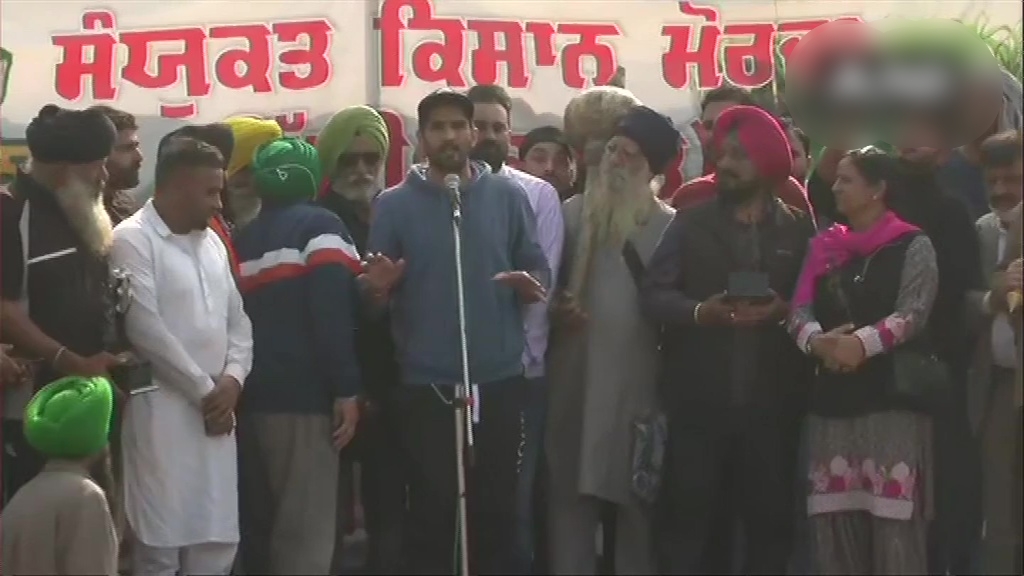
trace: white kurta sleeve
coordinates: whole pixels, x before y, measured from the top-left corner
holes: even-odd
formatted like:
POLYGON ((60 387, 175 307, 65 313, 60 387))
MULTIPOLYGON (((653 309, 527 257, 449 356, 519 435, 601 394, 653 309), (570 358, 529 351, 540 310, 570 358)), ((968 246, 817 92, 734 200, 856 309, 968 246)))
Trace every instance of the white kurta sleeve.
POLYGON ((229 284, 228 321, 228 345, 227 356, 224 374, 233 377, 239 384, 243 384, 252 367, 252 351, 253 347, 252 326, 249 318, 244 310, 243 301, 229 268, 226 273, 229 284))
POLYGON ((140 355, 152 363, 155 378, 163 385, 176 390, 197 406, 201 406, 202 399, 213 389, 213 379, 195 363, 179 341, 167 328, 159 312, 152 251, 149 240, 142 229, 131 227, 120 227, 115 232, 110 256, 111 266, 125 270, 130 276, 132 299, 125 318, 125 327, 128 339, 140 355))

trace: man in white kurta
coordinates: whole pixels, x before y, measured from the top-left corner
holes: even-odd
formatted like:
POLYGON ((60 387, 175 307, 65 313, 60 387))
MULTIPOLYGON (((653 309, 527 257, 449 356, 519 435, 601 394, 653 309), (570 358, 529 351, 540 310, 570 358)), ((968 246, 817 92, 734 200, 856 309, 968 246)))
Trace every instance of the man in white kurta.
POLYGON ((204 428, 202 399, 214 389, 214 379, 224 374, 243 384, 252 364, 252 331, 236 287, 224 244, 209 228, 184 234, 173 234, 150 201, 143 209, 116 227, 110 265, 127 271, 133 296, 126 318, 126 332, 137 353, 152 363, 156 390, 129 398, 123 425, 124 489, 126 514, 137 540, 133 557, 134 574, 154 576, 181 574, 229 574, 239 539, 236 446, 235 433, 209 437, 204 428))

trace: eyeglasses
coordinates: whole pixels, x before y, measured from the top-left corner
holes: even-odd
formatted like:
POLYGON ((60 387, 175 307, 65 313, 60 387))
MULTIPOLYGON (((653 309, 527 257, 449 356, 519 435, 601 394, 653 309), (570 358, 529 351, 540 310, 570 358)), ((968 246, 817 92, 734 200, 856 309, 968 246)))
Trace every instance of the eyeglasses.
POLYGON ((338 166, 341 168, 353 168, 361 162, 364 166, 375 167, 381 162, 381 154, 377 152, 354 152, 341 155, 338 160, 338 166))
POLYGON ((861 148, 850 151, 862 156, 881 155, 888 155, 888 153, 882 149, 875 145, 868 145, 861 148))

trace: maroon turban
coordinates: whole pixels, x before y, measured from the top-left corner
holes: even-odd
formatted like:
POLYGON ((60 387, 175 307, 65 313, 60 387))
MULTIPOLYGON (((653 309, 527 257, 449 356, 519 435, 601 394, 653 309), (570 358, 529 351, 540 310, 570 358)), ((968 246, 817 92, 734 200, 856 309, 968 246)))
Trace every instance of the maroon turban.
POLYGON ((741 144, 761 176, 773 182, 786 180, 791 174, 793 161, 787 135, 780 122, 767 112, 758 107, 738 105, 725 110, 715 122, 712 137, 713 146, 720 148, 725 137, 735 131, 741 144))

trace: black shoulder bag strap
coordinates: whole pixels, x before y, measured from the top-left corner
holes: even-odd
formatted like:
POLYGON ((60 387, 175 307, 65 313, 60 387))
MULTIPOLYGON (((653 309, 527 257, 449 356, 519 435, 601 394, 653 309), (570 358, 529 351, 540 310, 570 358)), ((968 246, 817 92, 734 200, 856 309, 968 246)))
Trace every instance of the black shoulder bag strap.
MULTIPOLYGON (((622 250, 622 256, 633 279, 638 295, 642 292, 643 279, 646 267, 635 245, 632 241, 627 239, 624 244, 622 250)), ((661 335, 664 328, 659 324, 656 329, 658 333, 659 350, 661 346, 661 335)))
POLYGON ((645 271, 645 266, 634 244, 631 240, 626 240, 622 249, 622 255, 636 286, 638 293, 642 287, 643 278, 645 271))

